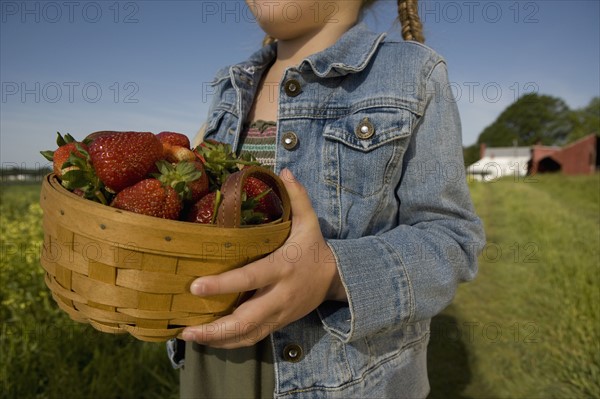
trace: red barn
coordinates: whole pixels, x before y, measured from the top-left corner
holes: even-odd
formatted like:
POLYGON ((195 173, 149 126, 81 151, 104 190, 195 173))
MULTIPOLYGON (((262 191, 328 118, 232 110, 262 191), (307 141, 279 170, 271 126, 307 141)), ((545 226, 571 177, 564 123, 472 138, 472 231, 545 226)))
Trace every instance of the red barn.
POLYGON ((552 147, 537 145, 532 146, 531 151, 531 158, 529 162, 529 174, 558 171, 562 171, 562 173, 567 175, 588 174, 593 173, 600 168, 600 159, 598 158, 599 146, 598 136, 595 134, 591 134, 564 147, 552 147))
POLYGON ((553 146, 533 145, 531 148, 531 157, 529 161, 528 174, 533 175, 537 173, 550 172, 560 170, 560 164, 552 156, 560 152, 561 148, 557 146, 553 146))

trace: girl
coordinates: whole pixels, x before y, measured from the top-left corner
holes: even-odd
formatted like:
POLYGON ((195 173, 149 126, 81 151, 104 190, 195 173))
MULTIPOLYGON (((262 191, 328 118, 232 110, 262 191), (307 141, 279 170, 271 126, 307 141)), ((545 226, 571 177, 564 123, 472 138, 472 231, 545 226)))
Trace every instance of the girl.
POLYGON ((231 314, 209 324, 188 328, 181 334, 186 344, 181 390, 181 397, 413 398, 426 397, 429 391, 426 363, 430 319, 450 303, 458 283, 472 279, 476 275, 478 253, 485 241, 481 224, 474 212, 464 176, 459 118, 454 100, 448 97, 446 62, 424 44, 415 0, 397 1, 404 41, 386 40, 385 35, 370 32, 358 17, 373 0, 288 0, 270 1, 246 1, 268 38, 264 46, 246 61, 220 70, 212 84, 215 92, 203 137, 229 143, 238 151, 251 151, 281 175, 292 200, 292 230, 287 243, 272 255, 225 274, 197 279, 191 286, 192 294, 205 296, 244 291, 256 292, 231 314), (291 5, 297 18, 289 19, 291 5))

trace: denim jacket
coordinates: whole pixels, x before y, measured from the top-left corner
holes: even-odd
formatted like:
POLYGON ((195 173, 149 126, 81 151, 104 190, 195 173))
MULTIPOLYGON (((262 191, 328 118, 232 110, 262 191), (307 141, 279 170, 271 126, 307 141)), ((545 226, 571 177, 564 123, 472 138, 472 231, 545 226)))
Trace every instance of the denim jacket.
MULTIPOLYGON (((450 304, 459 282, 473 279, 477 270, 477 256, 485 241, 481 223, 474 212, 464 173, 460 123, 456 104, 449 89, 445 60, 430 49, 418 43, 388 40, 359 23, 349 30, 332 46, 303 60, 300 64, 285 71, 277 96, 279 103, 277 125, 276 172, 288 167, 308 191, 323 234, 333 252, 349 303, 326 302, 307 316, 271 334, 275 364, 276 385, 275 396, 283 398, 425 397, 429 390, 426 361, 430 319, 450 304)), ((240 134, 261 77, 275 57, 275 45, 261 48, 245 62, 220 70, 211 85, 213 97, 203 137, 229 143, 238 151, 240 134)))

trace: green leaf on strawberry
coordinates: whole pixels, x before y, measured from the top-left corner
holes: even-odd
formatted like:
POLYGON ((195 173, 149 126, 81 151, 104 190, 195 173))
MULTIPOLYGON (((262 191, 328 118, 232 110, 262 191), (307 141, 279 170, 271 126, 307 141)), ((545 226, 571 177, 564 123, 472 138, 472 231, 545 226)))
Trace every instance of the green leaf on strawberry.
POLYGON ((207 177, 202 166, 196 162, 187 161, 183 161, 173 164, 165 160, 158 160, 156 165, 160 173, 155 173, 151 175, 165 185, 173 188, 178 194, 183 201, 196 201, 202 196, 208 192, 208 181, 207 177))
POLYGON ((106 205, 112 196, 106 189, 104 185, 95 172, 91 160, 89 153, 84 149, 84 145, 80 143, 75 143, 77 152, 71 152, 66 162, 62 163, 62 169, 63 173, 61 177, 61 184, 70 191, 79 190, 84 198, 99 202, 106 205))

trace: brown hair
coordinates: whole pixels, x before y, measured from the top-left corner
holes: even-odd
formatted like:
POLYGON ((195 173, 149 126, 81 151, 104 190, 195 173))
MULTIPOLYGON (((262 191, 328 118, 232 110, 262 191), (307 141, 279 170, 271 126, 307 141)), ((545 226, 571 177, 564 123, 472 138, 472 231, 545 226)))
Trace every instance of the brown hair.
MULTIPOLYGON (((414 41, 422 43, 425 41, 422 28, 422 24, 418 12, 418 0, 397 0, 398 6, 398 16, 401 26, 401 33, 404 40, 410 41, 414 41)), ((378 0, 363 0, 361 7, 362 11, 374 3, 378 0)), ((273 43, 276 39, 267 35, 263 40, 263 46, 273 43)))
POLYGON ((398 0, 398 13, 400 22, 402 27, 401 30, 402 36, 405 40, 409 40, 424 43, 425 39, 423 34, 422 25, 418 12, 418 0, 398 0))

